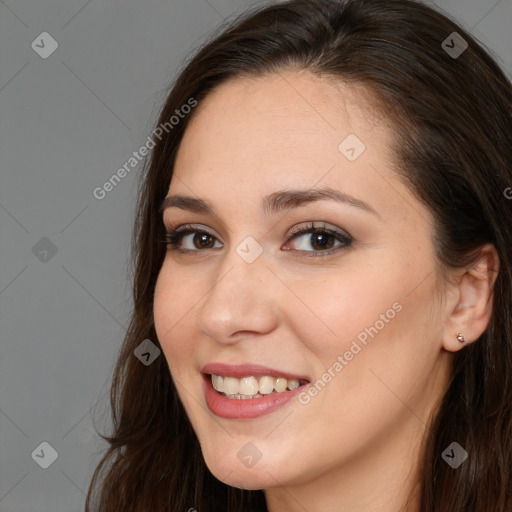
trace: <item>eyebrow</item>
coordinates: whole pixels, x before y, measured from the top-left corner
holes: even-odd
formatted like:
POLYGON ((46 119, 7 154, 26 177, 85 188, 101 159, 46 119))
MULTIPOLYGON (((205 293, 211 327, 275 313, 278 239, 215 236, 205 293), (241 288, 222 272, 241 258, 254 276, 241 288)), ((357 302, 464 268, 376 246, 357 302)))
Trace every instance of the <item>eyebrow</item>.
MULTIPOLYGON (((288 190, 278 191, 266 196, 262 200, 261 207, 266 215, 271 215, 286 210, 320 200, 331 200, 362 209, 375 215, 379 216, 375 209, 367 203, 348 194, 328 187, 325 188, 288 190)), ((173 195, 165 198, 162 202, 159 208, 159 212, 162 212, 168 208, 173 207, 198 213, 205 213, 214 216, 218 216, 214 206, 205 200, 191 196, 179 195, 173 195)))

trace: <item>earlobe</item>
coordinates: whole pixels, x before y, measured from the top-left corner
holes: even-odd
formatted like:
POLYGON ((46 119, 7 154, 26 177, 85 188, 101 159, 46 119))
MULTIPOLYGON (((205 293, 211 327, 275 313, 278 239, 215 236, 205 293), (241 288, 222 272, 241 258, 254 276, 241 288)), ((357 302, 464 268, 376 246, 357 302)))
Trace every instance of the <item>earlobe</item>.
POLYGON ((493 286, 496 279, 499 267, 499 259, 495 247, 491 244, 486 244, 481 248, 477 262, 461 274, 455 287, 457 300, 447 320, 443 338, 443 348, 448 351, 455 352, 478 339, 488 326, 492 314, 493 296, 493 286))

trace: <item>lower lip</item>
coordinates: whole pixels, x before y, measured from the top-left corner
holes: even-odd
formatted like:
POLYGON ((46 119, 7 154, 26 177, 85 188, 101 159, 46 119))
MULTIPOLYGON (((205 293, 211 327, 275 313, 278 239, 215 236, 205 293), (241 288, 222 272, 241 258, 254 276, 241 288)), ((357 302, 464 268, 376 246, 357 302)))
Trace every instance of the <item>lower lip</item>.
POLYGON ((222 395, 214 389, 211 380, 211 376, 205 374, 205 394, 208 407, 217 416, 228 419, 247 419, 256 418, 270 413, 290 402, 298 393, 302 392, 305 386, 300 386, 294 390, 266 395, 260 398, 246 399, 231 399, 222 395))

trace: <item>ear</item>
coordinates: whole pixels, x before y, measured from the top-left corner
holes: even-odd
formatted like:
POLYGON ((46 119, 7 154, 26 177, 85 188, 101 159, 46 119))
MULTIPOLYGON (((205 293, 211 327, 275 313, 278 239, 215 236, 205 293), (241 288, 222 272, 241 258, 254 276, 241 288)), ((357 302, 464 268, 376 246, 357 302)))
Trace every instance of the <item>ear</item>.
POLYGON ((495 247, 491 244, 486 244, 479 250, 479 257, 476 263, 459 275, 454 285, 455 301, 451 303, 449 314, 443 334, 442 344, 446 351, 456 352, 468 344, 477 340, 487 327, 491 317, 493 301, 493 286, 499 271, 499 258, 495 247), (462 344, 457 338, 458 333, 462 334, 465 340, 462 344))

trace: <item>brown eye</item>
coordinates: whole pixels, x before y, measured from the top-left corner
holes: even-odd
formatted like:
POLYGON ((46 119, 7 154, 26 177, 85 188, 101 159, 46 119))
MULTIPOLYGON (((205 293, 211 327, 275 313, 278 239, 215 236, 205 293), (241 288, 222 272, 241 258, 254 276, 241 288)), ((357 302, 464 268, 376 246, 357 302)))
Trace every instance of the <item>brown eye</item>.
POLYGON ((211 235, 207 233, 195 233, 197 234, 193 234, 192 242, 196 248, 200 249, 203 248, 209 248, 213 247, 214 243, 214 237, 211 235))
POLYGON ((312 253, 307 256, 319 256, 328 255, 348 247, 352 244, 353 240, 346 232, 336 230, 329 228, 324 225, 316 227, 313 223, 294 230, 291 235, 288 241, 294 241, 295 245, 294 250, 307 253, 312 253), (295 240, 300 240, 298 244, 295 240))
POLYGON ((198 252, 198 250, 215 248, 216 237, 208 232, 190 227, 185 226, 172 231, 171 231, 166 234, 165 242, 169 249, 181 252, 198 252))
POLYGON ((334 235, 320 231, 318 232, 312 233, 311 241, 311 245, 313 248, 321 250, 326 249, 330 249, 334 244, 336 240, 334 235))

